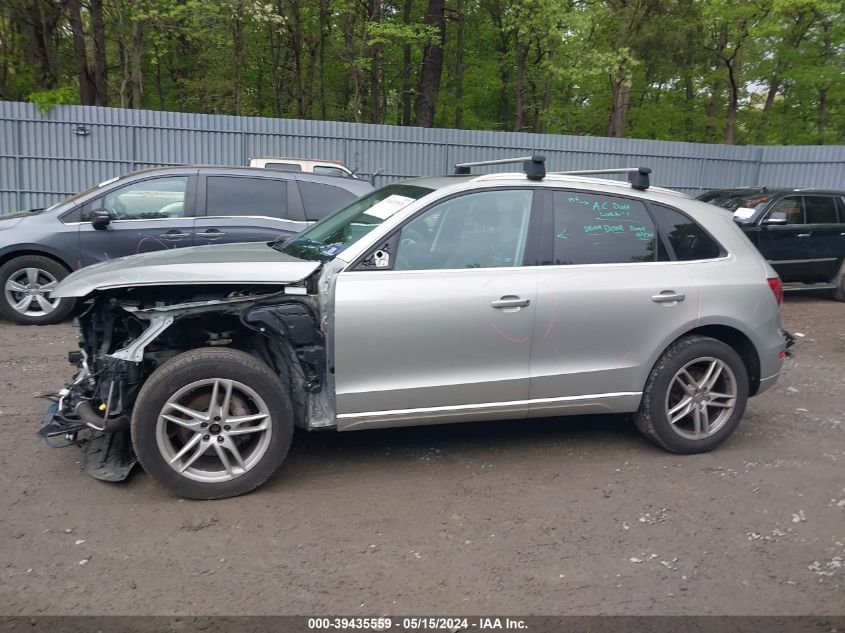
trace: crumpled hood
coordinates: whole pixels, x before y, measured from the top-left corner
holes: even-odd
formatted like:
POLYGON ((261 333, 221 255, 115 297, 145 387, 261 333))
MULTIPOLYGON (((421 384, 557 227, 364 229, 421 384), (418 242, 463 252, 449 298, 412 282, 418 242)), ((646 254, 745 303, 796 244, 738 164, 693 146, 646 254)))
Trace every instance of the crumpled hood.
POLYGON ((292 284, 303 280, 320 267, 320 263, 297 259, 259 242, 202 246, 174 249, 119 258, 87 267, 73 273, 64 279, 51 294, 52 297, 84 297, 93 291, 138 286, 213 284, 292 284))

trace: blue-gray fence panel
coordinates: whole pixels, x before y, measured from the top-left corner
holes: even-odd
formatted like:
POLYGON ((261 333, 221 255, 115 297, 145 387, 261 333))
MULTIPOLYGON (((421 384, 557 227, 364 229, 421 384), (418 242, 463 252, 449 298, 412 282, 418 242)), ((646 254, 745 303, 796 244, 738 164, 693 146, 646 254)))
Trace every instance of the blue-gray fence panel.
MULTIPOLYGON (((756 147, 508 132, 432 129, 338 122, 242 117, 62 105, 44 114, 28 103, 0 102, 0 213, 49 205, 68 195, 134 169, 173 164, 246 165, 251 157, 272 156, 306 157, 338 160, 366 175, 383 168, 385 172, 376 179, 377 186, 400 178, 450 172, 455 162, 503 158, 538 152, 546 155, 549 171, 608 168, 645 165, 654 169, 652 183, 693 194, 716 187, 768 185, 772 186, 845 188, 845 146, 756 147)), ((499 171, 514 170, 511 165, 489 169, 499 171)))

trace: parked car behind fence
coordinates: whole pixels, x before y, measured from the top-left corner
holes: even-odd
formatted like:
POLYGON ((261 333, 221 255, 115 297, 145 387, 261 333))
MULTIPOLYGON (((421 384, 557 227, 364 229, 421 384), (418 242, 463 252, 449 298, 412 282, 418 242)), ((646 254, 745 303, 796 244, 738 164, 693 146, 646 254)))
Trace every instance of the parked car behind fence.
POLYGON ((698 199, 725 208, 732 212, 735 221, 778 273, 784 283, 786 290, 828 289, 836 300, 845 301, 845 192, 807 189, 740 188, 736 189, 712 190, 699 195, 698 199))
POLYGON ((74 300, 51 298, 50 291, 73 269, 132 254, 197 245, 284 239, 374 189, 367 181, 314 174, 244 168, 195 166, 156 168, 134 172, 105 182, 43 210, 0 216, 0 312, 17 324, 45 324, 59 322, 71 312, 74 300))

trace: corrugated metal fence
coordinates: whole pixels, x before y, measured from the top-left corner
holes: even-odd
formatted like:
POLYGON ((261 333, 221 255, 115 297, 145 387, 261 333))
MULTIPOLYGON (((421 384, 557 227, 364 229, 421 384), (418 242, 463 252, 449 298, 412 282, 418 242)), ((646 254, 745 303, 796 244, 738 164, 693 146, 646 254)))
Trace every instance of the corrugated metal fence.
POLYGON ((181 164, 247 165, 250 157, 281 156, 336 159, 366 175, 383 168, 376 185, 408 176, 450 173, 454 162, 493 159, 536 152, 546 155, 549 170, 608 168, 647 165, 654 170, 652 183, 693 193, 716 187, 763 185, 776 186, 845 188, 845 146, 809 146, 775 147, 709 145, 691 143, 522 133, 419 128, 335 122, 226 116, 60 105, 44 115, 29 103, 0 102, 0 213, 49 205, 65 196, 127 172, 145 167, 181 164))

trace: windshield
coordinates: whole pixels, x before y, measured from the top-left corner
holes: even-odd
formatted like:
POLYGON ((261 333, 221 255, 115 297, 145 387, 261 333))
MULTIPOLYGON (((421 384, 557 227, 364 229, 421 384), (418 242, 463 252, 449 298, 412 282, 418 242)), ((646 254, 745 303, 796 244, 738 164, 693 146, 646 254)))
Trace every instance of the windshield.
POLYGON ((384 187, 363 197, 280 244, 270 243, 272 247, 300 259, 325 262, 330 260, 407 205, 433 191, 432 189, 416 186, 397 184, 384 187))
POLYGON ((750 192, 746 190, 742 191, 736 190, 729 190, 725 191, 713 191, 707 192, 698 196, 699 200, 727 209, 733 212, 740 208, 752 209, 756 211, 760 209, 771 197, 771 192, 763 191, 750 192))

